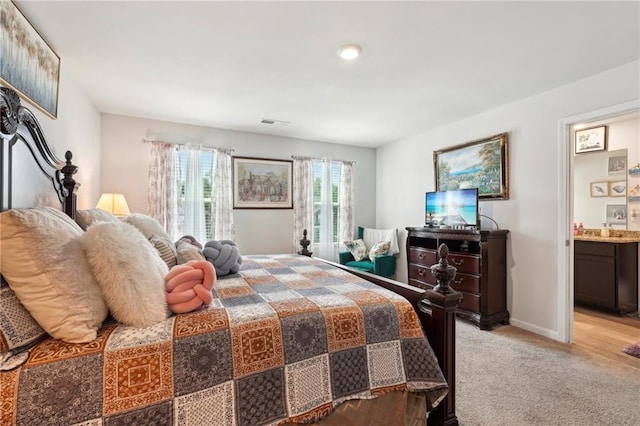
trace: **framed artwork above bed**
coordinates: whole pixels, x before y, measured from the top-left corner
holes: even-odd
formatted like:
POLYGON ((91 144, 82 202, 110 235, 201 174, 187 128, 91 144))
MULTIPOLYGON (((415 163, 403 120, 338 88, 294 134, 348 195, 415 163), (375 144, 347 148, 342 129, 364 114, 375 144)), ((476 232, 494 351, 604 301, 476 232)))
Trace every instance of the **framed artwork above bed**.
POLYGON ((20 95, 53 119, 57 118, 60 58, 33 26, 13 1, 4 1, 0 2, 0 28, 3 35, 0 40, 0 83, 8 86, 17 91, 20 95))
POLYGON ((292 174, 293 162, 289 160, 280 160, 246 157, 233 157, 233 183, 234 197, 233 208, 238 209, 293 209, 292 194, 292 174))

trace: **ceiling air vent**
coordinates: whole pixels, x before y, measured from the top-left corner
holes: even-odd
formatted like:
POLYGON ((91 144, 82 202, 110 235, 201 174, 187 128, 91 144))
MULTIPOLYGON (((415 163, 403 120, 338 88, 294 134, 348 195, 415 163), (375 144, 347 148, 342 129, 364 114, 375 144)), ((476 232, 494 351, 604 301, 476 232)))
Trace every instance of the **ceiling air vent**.
POLYGON ((264 118, 260 121, 261 124, 276 125, 283 126, 287 126, 292 123, 285 121, 272 119, 264 118))

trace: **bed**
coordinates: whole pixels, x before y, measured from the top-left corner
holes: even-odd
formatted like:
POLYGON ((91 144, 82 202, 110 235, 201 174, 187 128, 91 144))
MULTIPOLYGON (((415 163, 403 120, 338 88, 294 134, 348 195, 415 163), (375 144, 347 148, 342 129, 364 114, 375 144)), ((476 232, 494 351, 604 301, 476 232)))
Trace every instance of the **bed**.
MULTIPOLYGON (((260 425, 305 423, 338 424, 370 424, 373 420, 389 424, 423 424, 428 410, 428 424, 457 424, 454 404, 455 308, 460 296, 446 288, 429 292, 322 260, 295 254, 272 255, 244 256, 239 272, 219 278, 212 291, 214 300, 206 309, 171 316, 148 327, 137 328, 121 324, 108 317, 95 326, 96 332, 89 341, 74 343, 53 338, 39 326, 39 318, 15 292, 10 279, 0 281, 0 353, 8 368, 0 372, 0 424, 94 425, 109 424, 163 425, 260 425)), ((69 150, 62 162, 53 154, 34 115, 11 89, 0 87, 0 107, 2 214, 43 209, 57 220, 72 220, 76 214, 76 192, 79 186, 73 177, 78 169, 69 150)), ((72 250, 67 244, 57 249, 63 262, 74 263, 72 250)), ((3 275, 10 273, 3 262, 3 275)), ((47 241, 51 246, 56 251, 55 241, 47 241)))

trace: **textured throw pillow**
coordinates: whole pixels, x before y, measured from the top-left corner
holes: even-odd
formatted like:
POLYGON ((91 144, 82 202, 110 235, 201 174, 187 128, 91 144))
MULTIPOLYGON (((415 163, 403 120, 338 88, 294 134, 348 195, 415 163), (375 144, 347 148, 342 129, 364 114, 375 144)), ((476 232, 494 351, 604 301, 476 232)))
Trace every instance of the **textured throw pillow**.
POLYGON ((78 238, 84 233, 75 222, 62 212, 49 207, 40 207, 31 209, 15 209, 0 213, 0 271, 19 300, 42 328, 55 338, 74 343, 87 342, 95 339, 99 328, 109 313, 99 288, 92 275, 78 238))
POLYGON ((86 230, 88 227, 97 222, 116 222, 119 220, 110 213, 101 209, 95 208, 96 209, 80 210, 76 211, 76 223, 83 229, 81 230, 86 230))
POLYGON ((205 260, 204 256, 199 248, 188 241, 183 239, 176 242, 177 258, 177 264, 183 264, 193 260, 205 260))
POLYGON ((90 227, 81 238, 89 264, 113 317, 121 323, 137 327, 145 327, 165 320, 168 316, 168 310, 164 288, 164 278, 168 272, 167 266, 144 235, 130 224, 123 222, 115 223, 97 223, 90 227))
POLYGON ((356 261, 360 261, 366 259, 368 251, 366 245, 362 239, 358 239, 351 241, 345 241, 344 243, 347 248, 353 256, 356 261))
POLYGON ((21 303, 14 292, 8 285, 4 279, 0 277, 0 371, 4 369, 5 365, 12 355, 21 353, 22 351, 46 336, 47 334, 21 303))
POLYGON ((369 257, 372 262, 374 261, 375 257, 386 254, 388 253, 391 245, 391 241, 381 241, 373 245, 369 252, 369 257))
POLYGON ((149 240, 156 250, 169 269, 177 264, 177 253, 175 244, 168 239, 160 235, 152 235, 149 240))

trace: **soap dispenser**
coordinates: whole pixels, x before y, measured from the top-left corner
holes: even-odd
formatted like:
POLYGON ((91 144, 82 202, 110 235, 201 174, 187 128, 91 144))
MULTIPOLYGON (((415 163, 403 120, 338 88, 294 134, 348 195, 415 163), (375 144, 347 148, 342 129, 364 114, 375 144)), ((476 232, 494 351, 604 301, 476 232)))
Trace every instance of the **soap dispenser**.
POLYGON ((608 228, 606 223, 603 223, 602 226, 600 234, 601 238, 602 237, 608 238, 610 235, 609 228, 608 228))

